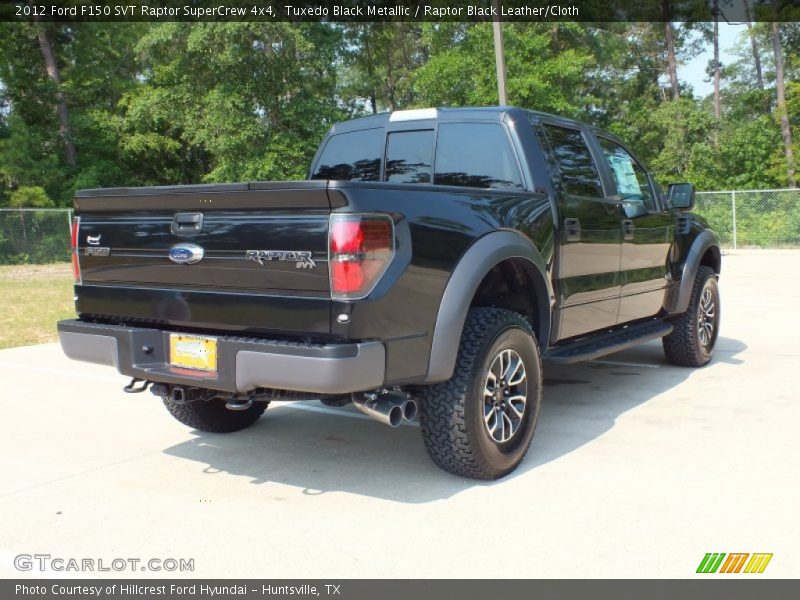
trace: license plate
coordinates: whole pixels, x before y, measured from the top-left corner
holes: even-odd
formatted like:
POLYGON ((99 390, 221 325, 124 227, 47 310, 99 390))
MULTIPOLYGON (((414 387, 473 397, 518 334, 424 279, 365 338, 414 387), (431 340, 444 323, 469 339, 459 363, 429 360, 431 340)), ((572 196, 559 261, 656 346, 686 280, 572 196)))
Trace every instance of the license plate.
POLYGON ((217 338, 177 334, 170 334, 170 363, 174 366, 213 372, 217 371, 217 338))

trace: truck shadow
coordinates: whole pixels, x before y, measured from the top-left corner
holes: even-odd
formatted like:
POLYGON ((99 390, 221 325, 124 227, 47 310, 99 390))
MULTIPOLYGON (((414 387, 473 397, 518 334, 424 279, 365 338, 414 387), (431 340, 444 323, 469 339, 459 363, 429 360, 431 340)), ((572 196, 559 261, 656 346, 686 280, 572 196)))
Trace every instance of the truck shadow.
MULTIPOLYGON (((351 408, 325 409, 317 402, 312 402, 299 409, 290 404, 273 404, 260 421, 247 430, 230 435, 194 432, 197 437, 164 450, 167 455, 197 462, 205 474, 222 472, 249 478, 252 484, 278 483, 302 488, 304 495, 323 495, 330 492, 344 492, 408 503, 423 503, 447 498, 471 487, 501 485, 573 452, 611 429, 619 416, 678 386, 697 371, 667 364, 659 343, 650 343, 597 361, 568 366, 546 365, 544 399, 536 436, 526 459, 515 473, 498 482, 479 482, 456 477, 439 470, 428 458, 417 427, 405 426, 393 430, 361 416, 351 408), (330 410, 340 412, 347 416, 324 414, 330 410)), ((714 360, 706 369, 712 370, 722 364, 738 364, 743 362, 735 356, 747 347, 736 339, 720 338, 714 360)), ((679 401, 693 402, 688 390, 677 397, 679 401)))

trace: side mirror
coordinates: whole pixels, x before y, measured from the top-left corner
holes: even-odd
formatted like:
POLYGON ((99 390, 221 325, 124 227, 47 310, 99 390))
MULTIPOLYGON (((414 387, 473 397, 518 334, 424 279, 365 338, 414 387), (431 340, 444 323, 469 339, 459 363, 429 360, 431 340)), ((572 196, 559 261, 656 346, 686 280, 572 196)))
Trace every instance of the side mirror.
POLYGON ((693 208, 695 201, 695 192, 694 185, 690 183, 677 183, 668 185, 668 204, 672 207, 681 210, 687 211, 693 208))

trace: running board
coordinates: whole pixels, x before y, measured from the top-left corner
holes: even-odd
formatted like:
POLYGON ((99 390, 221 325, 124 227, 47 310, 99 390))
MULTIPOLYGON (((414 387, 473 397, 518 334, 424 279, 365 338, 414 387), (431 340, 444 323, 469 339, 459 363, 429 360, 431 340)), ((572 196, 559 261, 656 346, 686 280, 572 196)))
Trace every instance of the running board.
POLYGON ((552 348, 543 355, 543 360, 558 364, 567 364, 591 360, 609 354, 614 353, 645 342, 657 339, 669 334, 673 328, 672 324, 658 320, 630 326, 618 330, 552 348))

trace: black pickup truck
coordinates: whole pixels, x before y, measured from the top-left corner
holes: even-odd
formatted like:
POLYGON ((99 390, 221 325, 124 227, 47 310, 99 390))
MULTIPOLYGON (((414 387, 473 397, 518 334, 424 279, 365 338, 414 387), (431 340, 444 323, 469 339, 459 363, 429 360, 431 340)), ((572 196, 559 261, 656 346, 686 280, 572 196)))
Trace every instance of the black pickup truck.
POLYGON ((669 362, 699 368, 710 361, 719 329, 720 246, 704 221, 690 212, 695 199, 692 184, 672 184, 665 196, 646 168, 617 137, 578 122, 513 107, 399 110, 335 125, 321 145, 306 181, 87 190, 76 194, 72 239, 77 319, 59 322, 60 342, 69 358, 114 366, 131 379, 126 391, 150 390, 162 398, 169 412, 184 424, 203 431, 232 432, 253 424, 272 400, 320 400, 329 405, 352 403, 360 410, 391 426, 418 417, 425 446, 438 466, 458 475, 491 480, 513 471, 528 450, 539 414, 542 391, 542 362, 567 363, 588 360, 660 337, 669 362))

